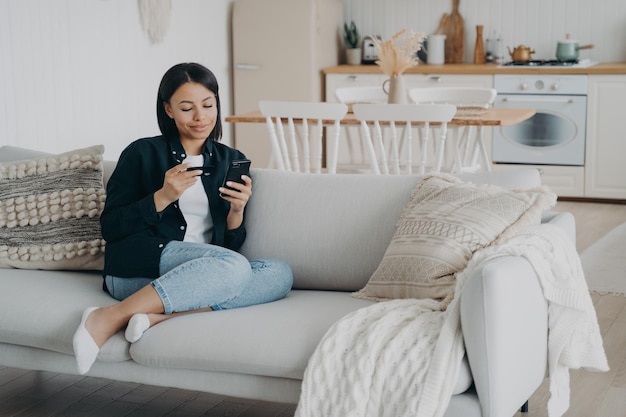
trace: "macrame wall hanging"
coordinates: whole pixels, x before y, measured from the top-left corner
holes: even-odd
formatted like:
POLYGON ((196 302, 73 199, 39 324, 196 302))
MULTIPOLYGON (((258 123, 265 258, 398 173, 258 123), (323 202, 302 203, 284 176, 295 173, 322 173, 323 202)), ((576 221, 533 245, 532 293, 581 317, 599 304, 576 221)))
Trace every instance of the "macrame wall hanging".
POLYGON ((138 0, 138 5, 142 29, 148 34, 151 43, 159 43, 163 40, 168 28, 171 8, 171 0, 138 0))

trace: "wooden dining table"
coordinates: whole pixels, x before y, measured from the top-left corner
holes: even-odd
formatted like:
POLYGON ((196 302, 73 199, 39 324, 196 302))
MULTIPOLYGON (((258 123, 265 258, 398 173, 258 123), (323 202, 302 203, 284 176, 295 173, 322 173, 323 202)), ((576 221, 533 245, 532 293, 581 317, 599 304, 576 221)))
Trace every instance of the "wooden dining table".
MULTIPOLYGON (((535 109, 527 108, 490 108, 486 109, 464 108, 459 108, 453 119, 447 124, 450 126, 509 126, 519 123, 532 117, 536 113, 535 109)), ((266 119, 259 110, 249 112, 236 115, 227 116, 224 120, 230 123, 265 123, 266 119)), ((360 123, 356 118, 352 112, 348 112, 341 122, 342 125, 357 125, 360 123)), ((333 123, 329 119, 323 123, 333 123)), ((299 121, 294 118, 294 122, 299 121)))
MULTIPOLYGON (((531 108, 491 108, 459 107, 454 117, 448 124, 448 126, 477 126, 481 129, 487 127, 510 126, 524 121, 535 115, 536 110, 531 108)), ((236 115, 227 116, 224 120, 230 123, 266 123, 266 118, 262 115, 260 110, 253 111, 236 115)), ((490 162, 481 135, 476 142, 479 147, 479 154, 487 171, 491 170, 490 162)), ((360 121, 355 116, 350 109, 345 117, 341 120, 341 125, 347 126, 352 125, 359 125, 360 121)), ((322 124, 332 124, 334 120, 324 120, 322 124)), ((303 121, 293 118, 294 123, 300 123, 303 121)), ((382 121, 381 124, 389 124, 382 121)), ((438 123, 431 123, 432 126, 438 123)))

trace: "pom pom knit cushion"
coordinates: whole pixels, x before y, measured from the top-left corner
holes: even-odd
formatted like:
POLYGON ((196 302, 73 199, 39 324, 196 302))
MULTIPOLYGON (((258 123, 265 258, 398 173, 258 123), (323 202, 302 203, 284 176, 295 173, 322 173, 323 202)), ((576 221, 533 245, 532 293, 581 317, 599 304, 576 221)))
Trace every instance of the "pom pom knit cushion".
POLYGON ((358 298, 381 300, 400 298, 443 299, 452 295, 455 282, 455 274, 464 269, 475 251, 498 241, 502 241, 513 235, 519 228, 529 224, 538 224, 541 220, 541 213, 556 204, 556 195, 544 187, 527 190, 510 190, 496 186, 465 183, 453 176, 443 174, 426 176, 416 185, 399 219, 395 233, 382 260, 365 287, 353 295, 358 298))
POLYGON ((103 183, 102 144, 57 155, 47 155, 25 160, 0 162, 0 267, 9 267, 29 269, 82 269, 101 270, 103 266, 104 248, 99 222, 105 199, 103 183))

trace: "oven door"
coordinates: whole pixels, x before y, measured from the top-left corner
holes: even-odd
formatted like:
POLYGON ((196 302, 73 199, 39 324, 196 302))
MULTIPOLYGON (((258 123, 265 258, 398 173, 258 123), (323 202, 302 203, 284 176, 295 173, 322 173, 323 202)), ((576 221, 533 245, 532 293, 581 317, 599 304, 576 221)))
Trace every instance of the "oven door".
POLYGON ((497 163, 509 163, 584 166, 585 159, 586 96, 578 96, 498 94, 493 107, 520 108, 536 108, 536 113, 533 117, 515 125, 498 127, 494 130, 493 143, 493 161, 497 163))

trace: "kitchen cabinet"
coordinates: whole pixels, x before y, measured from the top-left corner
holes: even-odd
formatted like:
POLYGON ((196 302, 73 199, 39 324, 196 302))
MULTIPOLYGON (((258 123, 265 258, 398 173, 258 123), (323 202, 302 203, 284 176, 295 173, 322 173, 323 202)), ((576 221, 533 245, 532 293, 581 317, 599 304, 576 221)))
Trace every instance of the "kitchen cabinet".
POLYGON ((361 87, 382 85, 382 84, 386 78, 383 74, 326 74, 325 79, 325 101, 330 102, 336 102, 337 100, 334 93, 337 88, 350 87, 361 87))
POLYGON ((589 198, 626 199, 626 129, 624 129, 624 110, 626 106, 626 75, 590 75, 589 80, 586 149, 585 197, 589 198))
MULTIPOLYGON (((579 166, 523 165, 536 168, 541 172, 542 182, 561 197, 569 197, 591 199, 609 199, 626 200, 626 164, 624 158, 626 154, 626 135, 623 122, 623 110, 626 106, 626 75, 613 74, 605 75, 592 75, 588 77, 585 152, 585 166, 579 166)), ((520 165, 497 164, 495 169, 513 169, 520 165)))
MULTIPOLYGON (((491 88, 493 85, 493 79, 492 75, 485 74, 469 75, 447 74, 405 74, 404 77, 407 88, 421 87, 448 86, 486 87, 491 88)), ((325 100, 335 102, 334 90, 341 87, 372 86, 381 86, 388 77, 383 74, 341 73, 328 73, 326 76, 325 100)))

